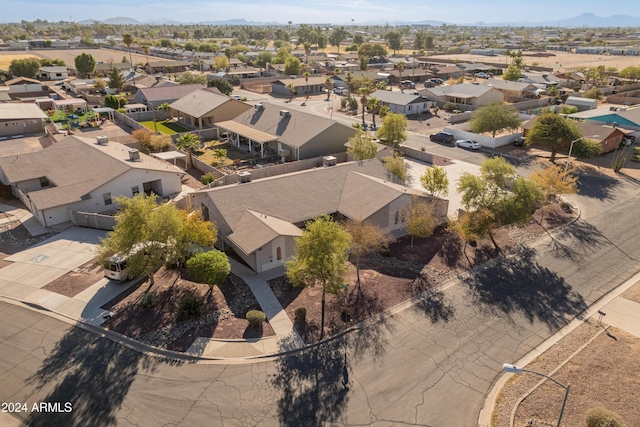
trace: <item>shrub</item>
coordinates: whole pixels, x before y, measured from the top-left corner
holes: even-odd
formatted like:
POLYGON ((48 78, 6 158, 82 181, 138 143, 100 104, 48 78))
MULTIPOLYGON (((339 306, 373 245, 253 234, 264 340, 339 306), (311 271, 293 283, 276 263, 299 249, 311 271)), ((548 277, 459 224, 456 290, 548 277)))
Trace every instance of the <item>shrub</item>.
POLYGON ((141 305, 146 308, 149 308, 153 306, 157 303, 157 294, 153 292, 148 292, 150 293, 145 294, 141 301, 141 305))
POLYGON ((263 311, 255 310, 250 310, 250 311, 246 313, 246 318, 251 326, 259 326, 263 324, 266 320, 266 316, 263 311))
POLYGON ((149 148, 153 136, 153 132, 146 128, 141 128, 133 131, 131 135, 134 139, 145 147, 145 148, 149 148))
POLYGON ((200 253, 195 255, 186 262, 188 272, 191 279, 197 282, 206 284, 211 287, 222 284, 230 272, 231 267, 227 256, 223 252, 216 250, 200 253))
POLYGON ((576 143, 573 150, 573 154, 578 158, 590 158, 596 156, 602 152, 602 148, 601 144, 597 141, 588 139, 582 139, 576 143))
POLYGON ((300 321, 304 322, 306 318, 306 308, 304 307, 299 307, 295 309, 294 314, 295 318, 300 320, 300 321))
POLYGON ((215 178, 212 173, 208 172, 208 173, 203 174, 200 179, 201 183, 205 185, 209 184, 215 180, 215 178))
POLYGON ((456 108, 456 104, 451 102, 447 102, 443 107, 444 110, 448 112, 451 112, 455 110, 456 108))
POLYGON ((602 407, 595 407, 590 409, 587 413, 586 417, 586 421, 587 427, 626 427, 626 425, 618 414, 612 411, 606 409, 602 407))
POLYGON ((204 312, 204 302, 200 298, 193 294, 189 294, 181 299, 178 305, 177 312, 177 321, 184 321, 198 318, 202 316, 204 312))

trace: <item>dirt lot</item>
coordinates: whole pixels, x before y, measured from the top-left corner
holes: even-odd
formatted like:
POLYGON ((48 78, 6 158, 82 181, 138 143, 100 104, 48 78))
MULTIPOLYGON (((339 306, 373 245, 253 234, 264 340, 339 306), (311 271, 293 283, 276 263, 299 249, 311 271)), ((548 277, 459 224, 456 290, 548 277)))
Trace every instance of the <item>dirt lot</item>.
MULTIPOLYGON (((345 282, 351 285, 338 295, 326 295, 327 300, 325 325, 329 334, 338 332, 404 301, 433 288, 456 275, 485 262, 511 249, 517 245, 546 232, 537 222, 533 221, 524 228, 497 229, 494 238, 500 250, 496 249, 490 239, 477 242, 475 246, 467 245, 456 236, 440 228, 429 239, 414 239, 414 246, 410 246, 410 237, 406 236, 391 244, 386 254, 375 256, 361 262, 361 296, 356 289, 356 268, 351 264, 345 282), (342 315, 346 307, 351 320, 344 323, 342 315)), ((306 325, 296 320, 296 326, 307 343, 316 341, 319 337, 321 318, 321 288, 293 288, 286 278, 277 278, 268 282, 290 318, 295 320, 295 309, 303 306, 306 310, 306 325)), ((557 208, 544 215, 544 228, 549 229, 567 222, 572 216, 557 208)), ((440 298, 437 290, 430 298, 440 298)), ((435 314, 446 316, 446 312, 435 314)), ((540 212, 535 217, 540 219, 540 212)))
POLYGON ((93 261, 91 261, 66 274, 43 287, 43 289, 61 294, 71 298, 83 291, 97 282, 104 277, 102 267, 93 261))
POLYGON ((18 59, 39 58, 39 56, 32 54, 17 53, 14 51, 11 52, 7 51, 0 51, 0 69, 4 70, 8 70, 10 63, 14 60, 18 59))
MULTIPOLYGON (((584 426, 586 412, 592 407, 601 406, 618 413, 629 427, 640 425, 640 406, 631 402, 640 402, 640 383, 636 374, 640 369, 640 361, 637 356, 640 351, 640 339, 618 329, 610 327, 605 331, 593 319, 585 323, 527 366, 529 370, 550 374, 562 384, 572 384, 562 422, 563 426, 584 426), (603 332, 556 372, 551 372, 581 346, 594 337, 599 332, 603 332)), ((564 394, 564 389, 548 381, 527 396, 517 408, 514 426, 555 426, 559 415, 564 394)), ((513 375, 499 394, 496 408, 493 415, 493 427, 508 426, 512 409, 518 400, 524 396, 538 383, 541 378, 531 374, 513 375)))
MULTIPOLYGON (((34 50, 33 53, 43 58, 56 59, 63 59, 67 65, 73 65, 75 57, 82 53, 87 53, 92 55, 98 64, 99 62, 107 63, 111 61, 117 63, 122 62, 123 55, 129 58, 129 53, 126 51, 122 51, 106 49, 62 49, 58 50, 34 50)), ((132 54, 133 63, 146 63, 147 59, 145 55, 141 55, 133 53, 132 54)), ((149 60, 154 62, 167 61, 166 59, 149 56, 149 60)))
MULTIPOLYGON (((555 51, 547 51, 548 54, 552 54, 555 56, 536 57, 524 56, 525 64, 531 64, 538 61, 539 66, 554 68, 555 71, 564 71, 568 69, 595 67, 602 64, 606 67, 615 67, 620 70, 628 66, 635 66, 638 61, 637 57, 631 56, 598 55, 578 54, 555 51)), ((449 55, 439 55, 429 58, 435 61, 439 58, 458 60, 466 62, 478 62, 505 63, 505 56, 488 56, 464 54, 453 54, 449 55)))
POLYGON ((211 293, 208 286, 189 281, 187 270, 168 270, 163 268, 155 274, 155 284, 151 286, 144 280, 135 285, 127 292, 102 307, 116 313, 103 326, 149 344, 177 351, 186 351, 197 337, 208 337, 226 339, 256 338, 275 335, 268 322, 262 328, 250 327, 245 317, 247 311, 260 308, 248 286, 236 276, 232 275, 220 286, 214 287, 211 293), (180 300, 190 293, 205 301, 205 315, 197 320, 178 322, 176 308, 180 300), (147 294, 155 294, 155 303, 145 307, 142 301, 147 294))

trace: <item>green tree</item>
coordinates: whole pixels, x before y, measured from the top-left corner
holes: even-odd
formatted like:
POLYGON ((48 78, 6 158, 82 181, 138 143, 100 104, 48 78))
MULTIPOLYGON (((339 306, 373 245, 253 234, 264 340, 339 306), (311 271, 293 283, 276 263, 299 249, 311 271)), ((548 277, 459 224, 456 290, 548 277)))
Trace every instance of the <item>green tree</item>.
POLYGON ((190 279, 196 282, 207 284, 212 292, 213 286, 220 285, 225 281, 231 270, 230 263, 226 254, 217 250, 210 251, 197 254, 187 260, 186 264, 190 279))
POLYGON ((304 101, 307 101, 309 97, 309 85, 308 80, 309 82, 310 73, 308 72, 304 72, 303 75, 306 85, 305 92, 306 90, 306 100, 304 101))
POLYGON ((396 64, 396 69, 398 70, 399 76, 399 86, 402 92, 403 89, 402 82, 402 73, 404 70, 406 65, 404 61, 401 61, 396 64))
POLYGON ((414 201, 414 203, 409 214, 406 227, 407 231, 411 236, 411 241, 410 246, 413 248, 414 237, 425 238, 430 237, 438 224, 438 220, 435 215, 433 208, 429 203, 414 201))
POLYGON ((509 81, 516 81, 522 77, 521 71, 518 67, 513 64, 510 64, 502 76, 503 79, 509 81))
POLYGON ((360 262, 362 258, 372 254, 379 253, 387 248, 391 240, 388 234, 382 229, 379 226, 362 221, 350 221, 346 223, 345 228, 351 237, 350 254, 355 258, 356 274, 356 289, 359 297, 361 293, 360 262))
POLYGON ((368 102, 368 95, 372 93, 375 90, 370 82, 365 82, 359 89, 359 93, 361 96, 360 103, 361 101, 362 111, 362 124, 364 128, 365 122, 365 110, 367 106, 368 102))
POLYGON ((405 183, 407 176, 407 168, 405 163, 402 157, 396 156, 388 156, 383 159, 386 167, 392 175, 393 174, 400 182, 405 183))
POLYGON ((151 286, 154 282, 154 273, 166 262, 186 257, 185 248, 195 245, 206 246, 212 246, 215 242, 215 228, 212 223, 200 220, 177 208, 175 204, 169 203, 158 206, 154 196, 147 196, 142 192, 132 198, 122 197, 116 197, 115 201, 119 208, 116 217, 116 225, 98 245, 96 259, 100 263, 104 264, 112 256, 119 253, 130 255, 126 265, 133 277, 148 276, 151 286), (196 221, 200 222, 195 228, 196 221))
POLYGON ((375 118, 379 111, 380 105, 380 101, 377 97, 372 97, 368 99, 367 107, 369 111, 372 115, 372 121, 374 128, 376 127, 376 123, 375 118))
POLYGON ((347 153, 354 158, 354 160, 360 161, 374 158, 377 153, 377 147, 370 134, 359 128, 354 136, 349 139, 348 142, 350 147, 347 149, 347 153))
POLYGON ((628 79, 635 81, 640 80, 640 66, 628 66, 626 67, 620 71, 619 75, 623 78, 628 79))
POLYGON ((105 89, 107 87, 107 83, 101 78, 96 78, 94 82, 94 88, 100 91, 105 89))
POLYGON ((291 103, 293 98, 296 93, 296 89, 294 85, 291 83, 290 83, 286 86, 289 91, 290 96, 289 101, 289 103, 291 103))
POLYGON ((289 75, 296 75, 300 73, 301 67, 301 61, 297 58, 293 56, 288 56, 290 57, 287 57, 284 63, 285 64, 284 73, 284 74, 289 75))
POLYGON ((434 166, 426 168, 425 173, 420 178, 423 188, 429 192, 433 197, 448 196, 448 191, 449 181, 445 169, 435 165, 434 166))
POLYGON ((117 110, 127 104, 127 102, 126 98, 115 95, 106 95, 104 104, 106 108, 107 107, 112 108, 117 110))
POLYGON ((536 118, 532 127, 527 133, 525 144, 529 145, 534 142, 540 142, 548 148, 551 152, 550 161, 555 162, 556 155, 560 149, 569 148, 571 142, 578 139, 582 136, 578 127, 573 121, 552 113, 546 113, 536 118))
MULTIPOLYGON (((557 201, 559 195, 574 194, 578 192, 577 183, 577 177, 569 173, 565 173, 563 168, 557 165, 551 165, 551 166, 534 171, 530 178, 533 182, 537 184, 544 196, 544 207, 557 201)), ((542 223, 543 219, 542 217, 539 222, 542 223)))
POLYGON ((331 78, 330 77, 326 77, 324 85, 324 87, 327 93, 327 97, 326 101, 330 101, 331 91, 333 87, 333 82, 331 78))
POLYGON ((398 50, 402 48, 402 34, 398 31, 390 31, 385 34, 385 36, 384 36, 388 43, 390 48, 394 50, 394 56, 398 50))
MULTIPOLYGON (((123 43, 127 46, 129 54, 129 61, 133 68, 133 64, 131 50, 131 46, 134 42, 134 37, 130 34, 128 33, 123 35, 123 43)), ((135 75, 134 74, 132 81, 134 89, 135 87, 135 75)))
POLYGON ((479 108, 473 115, 470 122, 471 130, 475 133, 480 133, 491 132, 495 139, 496 133, 505 129, 514 130, 518 129, 521 123, 518 111, 512 106, 502 103, 491 103, 479 108))
POLYGON ((380 43, 370 43, 362 43, 358 48, 358 56, 361 57, 373 58, 386 56, 388 52, 384 45, 380 43))
POLYGON ((41 65, 37 58, 25 58, 23 59, 15 59, 11 61, 9 68, 9 73, 14 77, 21 77, 34 78, 38 75, 41 65))
POLYGON ((279 48, 274 58, 273 59, 273 63, 276 64, 284 64, 287 58, 291 57, 289 50, 286 46, 284 46, 279 48))
POLYGON ((233 91, 233 86, 227 81, 223 79, 219 78, 208 81, 208 86, 211 87, 215 87, 223 94, 229 96, 233 91))
POLYGON ((217 148, 213 150, 213 155, 216 160, 216 164, 219 165, 224 163, 224 160, 227 156, 227 150, 222 148, 217 148))
POLYGON ((200 139, 197 135, 190 133, 184 133, 178 138, 176 140, 175 144, 178 149, 188 152, 188 160, 189 164, 192 164, 192 156, 196 151, 200 149, 201 145, 200 139))
POLYGON ((450 223, 448 229, 458 235, 465 242, 465 246, 463 248, 463 252, 466 256, 466 249, 467 243, 472 243, 489 236, 495 224, 494 215, 487 209, 482 208, 471 212, 463 212, 459 215, 458 219, 450 223))
POLYGON ((612 411, 606 409, 602 407, 595 407, 588 410, 586 416, 586 423, 587 427, 626 427, 626 425, 620 416, 616 413, 612 411))
POLYGON ((296 238, 296 254, 293 259, 285 263, 287 277, 294 286, 313 287, 319 284, 322 288, 320 339, 324 339, 324 333, 326 293, 337 294, 342 288, 347 270, 346 265, 348 258, 348 252, 351 242, 351 236, 337 223, 331 220, 328 215, 323 215, 314 220, 307 223, 305 229, 300 237, 296 238))
POLYGON ((271 52, 263 51, 258 54, 254 63, 255 67, 265 68, 267 63, 271 63, 272 61, 273 56, 271 52))
POLYGON ((84 78, 89 77, 87 76, 95 71, 96 62, 93 56, 87 53, 82 53, 74 58, 75 67, 79 75, 84 78))
POLYGON ((117 92, 121 92, 125 86, 125 78, 121 71, 117 68, 113 68, 109 75, 109 87, 116 90, 117 92))
POLYGON ((583 95, 583 98, 587 98, 591 99, 602 100, 603 96, 604 96, 601 90, 598 88, 594 86, 586 91, 583 95))
POLYGON ((179 76, 178 81, 181 84, 200 84, 204 86, 208 85, 207 77, 204 75, 199 75, 193 74, 186 72, 188 73, 184 73, 179 76))
POLYGON ((397 149, 407 138, 407 134, 406 130, 407 124, 407 119, 405 115, 397 113, 389 112, 384 116, 381 127, 377 131, 378 138, 385 144, 397 149))
POLYGON ((339 27, 332 32, 329 37, 329 43, 333 46, 337 47, 338 51, 338 55, 341 42, 345 39, 347 38, 348 34, 347 30, 343 27, 339 27))
POLYGON ((592 139, 585 138, 576 142, 572 151, 573 155, 578 158, 589 158, 594 157, 598 155, 602 152, 602 146, 600 142, 592 139))

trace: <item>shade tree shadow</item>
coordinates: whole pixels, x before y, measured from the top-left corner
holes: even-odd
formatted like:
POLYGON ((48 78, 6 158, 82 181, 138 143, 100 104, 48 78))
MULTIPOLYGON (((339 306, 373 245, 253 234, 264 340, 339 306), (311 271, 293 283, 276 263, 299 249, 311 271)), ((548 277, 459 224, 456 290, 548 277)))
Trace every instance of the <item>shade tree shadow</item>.
POLYGON ((26 382, 35 385, 34 393, 44 389, 52 389, 43 400, 47 402, 61 402, 62 408, 67 401, 72 404, 72 412, 30 412, 26 422, 27 426, 90 426, 94 427, 111 426, 118 424, 116 416, 123 403, 136 376, 141 373, 153 373, 161 363, 180 364, 180 361, 162 359, 145 355, 100 336, 75 327, 71 329, 58 343, 36 372, 26 382))
POLYGON ((453 318, 455 314, 454 306, 447 300, 444 293, 439 290, 434 289, 424 293, 418 297, 413 306, 413 309, 429 318, 432 323, 447 322, 453 318))
POLYGON ((576 292, 565 282, 563 278, 539 264, 536 259, 536 251, 526 247, 520 247, 512 255, 497 262, 481 271, 473 273, 462 280, 467 287, 467 292, 479 306, 495 315, 503 315, 510 319, 516 315, 522 315, 531 323, 538 321, 544 323, 549 330, 556 330, 585 309, 586 305, 582 296, 576 292))
POLYGON ((560 258, 561 257, 578 261, 583 259, 584 255, 574 248, 579 248, 582 250, 589 250, 594 251, 603 245, 607 239, 596 227, 581 219, 580 219, 571 224, 561 228, 557 232, 550 236, 552 240, 550 244, 560 258))
POLYGON ((613 197, 613 192, 620 184, 619 180, 610 176, 599 173, 595 169, 592 173, 586 174, 581 174, 577 182, 577 187, 580 195, 594 199, 603 200, 613 197))

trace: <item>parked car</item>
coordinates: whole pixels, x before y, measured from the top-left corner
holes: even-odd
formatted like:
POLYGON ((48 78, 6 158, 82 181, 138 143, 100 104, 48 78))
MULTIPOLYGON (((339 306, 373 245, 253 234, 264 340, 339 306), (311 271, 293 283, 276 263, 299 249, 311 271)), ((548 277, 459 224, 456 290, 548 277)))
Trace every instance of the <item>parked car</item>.
POLYGON ((455 144, 456 146, 464 148, 476 150, 481 148, 480 144, 474 141, 470 140, 457 140, 455 144))
POLYGON ((334 89, 334 93, 338 95, 347 95, 348 93, 347 88, 339 87, 338 87, 334 89))
POLYGON ((430 81, 437 85, 440 85, 444 83, 444 80, 439 78, 432 78, 428 80, 430 81))
POLYGON ((515 139, 514 144, 516 146, 523 146, 525 142, 525 137, 523 136, 521 136, 515 139))
POLYGON ((431 141, 436 142, 453 143, 455 140, 454 135, 448 132, 437 132, 439 133, 431 134, 430 137, 429 137, 431 141))
POLYGON ((430 80, 426 80, 424 83, 424 85, 426 88, 435 87, 436 85, 437 84, 430 80))
POLYGON ((414 89, 415 87, 415 83, 409 80, 405 80, 401 82, 402 86, 406 88, 414 89))
POLYGON ((491 78, 494 76, 490 73, 480 72, 476 73, 475 72, 475 77, 485 78, 486 79, 491 78))

